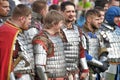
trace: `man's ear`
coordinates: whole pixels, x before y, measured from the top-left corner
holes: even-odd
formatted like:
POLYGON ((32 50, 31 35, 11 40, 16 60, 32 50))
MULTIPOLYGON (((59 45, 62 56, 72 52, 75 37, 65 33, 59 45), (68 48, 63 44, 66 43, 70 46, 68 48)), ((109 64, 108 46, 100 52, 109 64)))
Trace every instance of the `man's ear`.
POLYGON ((89 23, 91 22, 91 17, 87 17, 86 21, 89 23))
POLYGON ((45 10, 46 9, 43 9, 38 12, 42 15, 43 15, 45 10))
POLYGON ((19 21, 23 23, 25 20, 26 20, 24 16, 20 17, 19 16, 19 21))

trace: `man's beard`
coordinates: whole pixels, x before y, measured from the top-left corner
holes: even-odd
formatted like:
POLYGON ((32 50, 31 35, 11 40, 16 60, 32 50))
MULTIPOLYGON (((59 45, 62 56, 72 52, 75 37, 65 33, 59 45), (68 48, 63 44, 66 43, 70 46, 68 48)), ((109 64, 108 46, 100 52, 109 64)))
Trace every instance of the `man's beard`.
POLYGON ((98 29, 97 26, 95 26, 92 22, 91 25, 94 30, 98 29))
POLYGON ((2 15, 4 14, 0 14, 0 17, 5 18, 5 17, 9 17, 9 15, 4 15, 6 14, 2 15))
POLYGON ((29 28, 30 27, 26 25, 25 22, 22 24, 22 29, 24 30, 28 30, 29 28))
POLYGON ((75 20, 73 19, 71 20, 67 19, 66 22, 69 23, 73 22, 75 20))

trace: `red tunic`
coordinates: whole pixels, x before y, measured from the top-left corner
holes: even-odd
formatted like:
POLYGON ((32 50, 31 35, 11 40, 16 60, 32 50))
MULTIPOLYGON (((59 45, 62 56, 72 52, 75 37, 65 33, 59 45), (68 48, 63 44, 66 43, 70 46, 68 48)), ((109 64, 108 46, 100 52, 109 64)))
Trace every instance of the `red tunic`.
POLYGON ((20 30, 20 29, 13 25, 8 21, 6 21, 0 28, 0 80, 9 80, 10 74, 12 67, 12 62, 13 50, 13 46, 16 40, 16 38, 20 30))

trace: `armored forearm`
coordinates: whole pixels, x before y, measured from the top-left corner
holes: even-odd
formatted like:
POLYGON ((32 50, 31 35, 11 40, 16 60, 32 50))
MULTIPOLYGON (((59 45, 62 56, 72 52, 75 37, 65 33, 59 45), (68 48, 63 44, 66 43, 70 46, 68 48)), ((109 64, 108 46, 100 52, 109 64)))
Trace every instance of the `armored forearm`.
POLYGON ((105 56, 100 56, 100 61, 97 60, 92 57, 91 55, 87 55, 87 58, 89 57, 88 56, 91 56, 90 59, 86 59, 88 60, 87 61, 90 66, 91 67, 95 68, 93 70, 96 72, 103 72, 108 69, 109 65, 109 63, 107 61, 107 57, 105 56))
POLYGON ((104 66, 103 65, 103 63, 93 58, 92 60, 88 61, 87 60, 88 64, 98 67, 104 66))
POLYGON ((45 67, 43 66, 37 66, 36 69, 37 74, 40 79, 41 80, 47 80, 47 73, 45 73, 45 67))
POLYGON ((97 60, 87 53, 87 51, 85 51, 85 53, 86 59, 89 65, 92 65, 98 67, 103 66, 102 62, 101 62, 97 60))
POLYGON ((47 80, 47 74, 45 68, 46 63, 47 53, 46 52, 40 44, 37 44, 35 45, 34 46, 35 60, 36 70, 38 77, 42 80, 47 80))

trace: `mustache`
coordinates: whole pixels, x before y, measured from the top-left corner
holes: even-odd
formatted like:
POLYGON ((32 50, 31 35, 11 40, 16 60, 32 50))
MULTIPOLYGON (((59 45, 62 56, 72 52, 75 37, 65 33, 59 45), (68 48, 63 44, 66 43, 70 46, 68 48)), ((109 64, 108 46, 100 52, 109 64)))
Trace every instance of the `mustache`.
POLYGON ((67 17, 69 18, 74 18, 76 16, 71 15, 69 16, 67 17))

